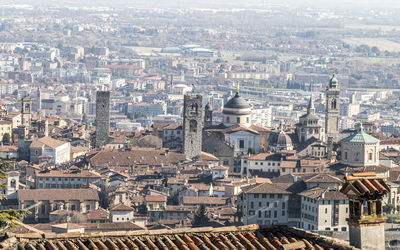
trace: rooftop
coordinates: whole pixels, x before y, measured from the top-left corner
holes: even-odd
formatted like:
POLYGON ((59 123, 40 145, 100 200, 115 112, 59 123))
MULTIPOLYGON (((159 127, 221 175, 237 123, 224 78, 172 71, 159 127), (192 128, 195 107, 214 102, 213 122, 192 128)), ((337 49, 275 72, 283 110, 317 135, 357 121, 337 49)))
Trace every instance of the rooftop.
POLYGON ((285 249, 295 249, 299 248, 308 249, 341 249, 346 250, 355 249, 354 247, 350 247, 347 242, 294 228, 290 228, 285 226, 278 226, 261 228, 257 225, 246 225, 248 226, 215 228, 211 227, 174 229, 172 230, 165 229, 159 230, 142 230, 123 232, 87 233, 83 234, 75 233, 56 234, 52 233, 43 235, 38 233, 20 234, 7 234, 0 244, 0 248, 15 249, 13 248, 24 249, 177 249, 276 249, 280 248, 285 249))
POLYGON ((359 143, 378 143, 379 141, 380 140, 364 132, 364 131, 361 125, 360 128, 357 133, 355 133, 343 139, 342 142, 359 143))

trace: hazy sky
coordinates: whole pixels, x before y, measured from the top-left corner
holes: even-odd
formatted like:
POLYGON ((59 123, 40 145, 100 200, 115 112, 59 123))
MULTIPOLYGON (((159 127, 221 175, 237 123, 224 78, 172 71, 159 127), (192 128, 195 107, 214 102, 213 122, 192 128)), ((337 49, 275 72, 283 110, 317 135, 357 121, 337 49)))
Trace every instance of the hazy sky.
POLYGON ((168 7, 175 8, 179 7, 214 8, 221 8, 225 7, 230 8, 249 8, 273 5, 287 5, 293 7, 314 7, 330 9, 336 9, 357 8, 361 9, 370 8, 400 8, 400 0, 0 0, 0 4, 18 4, 47 5, 80 6, 84 5, 89 6, 111 6, 120 7, 124 6, 151 7, 168 7))

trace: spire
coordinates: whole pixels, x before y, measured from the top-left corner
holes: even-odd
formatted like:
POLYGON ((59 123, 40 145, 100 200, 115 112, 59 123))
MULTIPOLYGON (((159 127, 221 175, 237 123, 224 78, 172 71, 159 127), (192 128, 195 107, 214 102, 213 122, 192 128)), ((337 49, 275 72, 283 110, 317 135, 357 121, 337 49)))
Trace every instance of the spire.
POLYGON ((315 109, 313 101, 313 96, 311 95, 308 106, 307 111, 308 114, 313 114, 315 113, 315 109))
POLYGON ((361 122, 360 121, 359 132, 360 133, 364 133, 363 123, 361 122))

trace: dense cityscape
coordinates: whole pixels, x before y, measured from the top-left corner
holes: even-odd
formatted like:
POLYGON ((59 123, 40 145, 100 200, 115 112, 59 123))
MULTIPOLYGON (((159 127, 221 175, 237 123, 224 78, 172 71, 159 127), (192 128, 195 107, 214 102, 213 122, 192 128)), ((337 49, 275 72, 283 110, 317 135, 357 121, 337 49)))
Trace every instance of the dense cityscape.
POLYGON ((73 1, 68 4, 8 3, 0 6, 0 178, 3 197, 0 201, 0 248, 15 249, 400 249, 400 11, 400 6, 380 8, 375 5, 350 8, 344 3, 343 8, 301 7, 291 1, 271 2, 254 0, 244 3, 229 3, 222 0, 209 4, 193 1, 184 2, 140 1, 135 6, 119 0, 114 3, 83 4, 73 1), (1 221, 6 211, 19 211, 12 222, 1 221))

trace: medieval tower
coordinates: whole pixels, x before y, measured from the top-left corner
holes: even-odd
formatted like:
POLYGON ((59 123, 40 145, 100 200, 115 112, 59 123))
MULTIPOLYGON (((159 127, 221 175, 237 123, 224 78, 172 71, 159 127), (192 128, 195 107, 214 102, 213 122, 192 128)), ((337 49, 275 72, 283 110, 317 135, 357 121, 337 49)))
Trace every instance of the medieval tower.
POLYGON ((213 113, 212 109, 208 103, 205 107, 204 122, 204 127, 206 128, 212 126, 212 120, 213 122, 212 113, 213 113))
POLYGON ((97 91, 96 94, 96 130, 95 147, 101 147, 108 143, 107 142, 109 137, 110 123, 110 109, 109 111, 110 103, 110 92, 108 91, 97 91))
POLYGON ((186 94, 184 97, 183 123, 183 152, 187 158, 192 158, 200 155, 202 146, 202 122, 203 124, 202 113, 203 108, 202 105, 202 96, 195 94, 186 94))
POLYGON ((339 132, 340 110, 340 90, 338 82, 334 74, 329 82, 326 92, 326 103, 325 126, 325 131, 326 135, 325 138, 333 137, 334 141, 338 141, 339 132))
POLYGON ((28 97, 22 99, 22 104, 21 115, 22 119, 21 124, 27 127, 30 127, 31 125, 31 119, 32 115, 31 114, 32 104, 32 100, 28 97))

